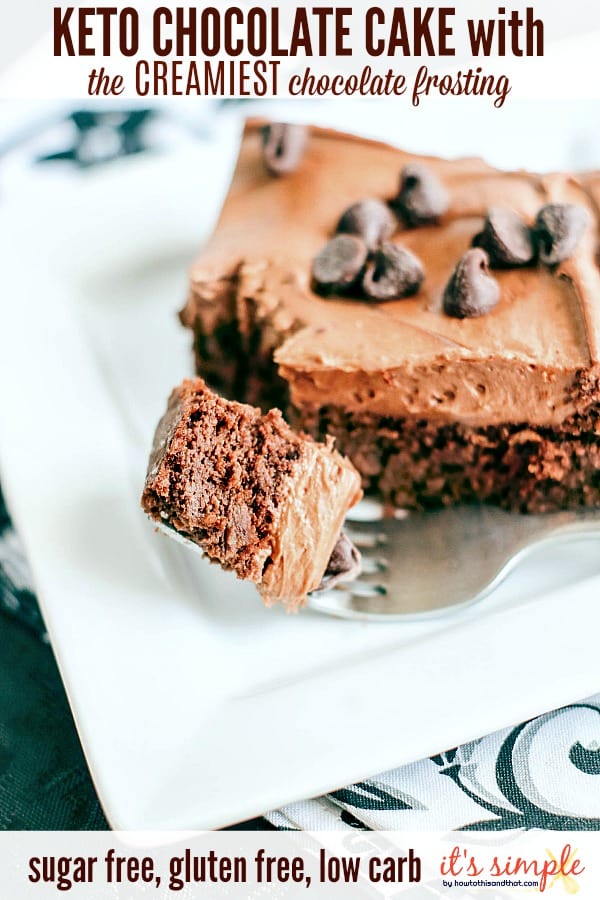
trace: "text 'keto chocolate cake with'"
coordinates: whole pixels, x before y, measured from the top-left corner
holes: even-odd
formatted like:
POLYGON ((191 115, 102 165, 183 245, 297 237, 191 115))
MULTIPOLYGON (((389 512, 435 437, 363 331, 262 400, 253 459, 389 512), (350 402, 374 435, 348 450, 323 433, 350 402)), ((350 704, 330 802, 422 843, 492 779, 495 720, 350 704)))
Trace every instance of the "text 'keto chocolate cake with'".
POLYGON ((247 125, 234 177, 217 229, 192 270, 189 296, 181 320, 192 329, 198 372, 226 396, 268 407, 279 405, 290 422, 321 440, 331 435, 361 474, 364 487, 396 506, 421 508, 472 500, 490 501, 524 512, 600 503, 600 272, 597 261, 599 176, 545 175, 497 171, 478 159, 418 158, 385 145, 321 129, 277 128, 266 132, 257 124, 247 125))

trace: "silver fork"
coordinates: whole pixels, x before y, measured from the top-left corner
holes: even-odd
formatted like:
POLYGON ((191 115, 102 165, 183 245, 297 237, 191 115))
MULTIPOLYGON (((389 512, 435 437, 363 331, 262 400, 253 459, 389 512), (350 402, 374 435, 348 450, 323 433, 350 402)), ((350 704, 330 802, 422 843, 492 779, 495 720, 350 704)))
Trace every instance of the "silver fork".
POLYGON ((335 616, 383 621, 412 620, 443 614, 480 600, 489 594, 528 553, 546 543, 596 534, 600 536, 600 508, 540 515, 522 515, 483 505, 458 506, 433 512, 409 513, 400 509, 391 517, 384 517, 382 507, 370 501, 364 501, 348 514, 344 531, 362 552, 363 572, 354 583, 338 585, 334 590, 310 595, 309 604, 312 609, 335 616))
MULTIPOLYGON (((381 504, 371 500, 364 500, 347 515, 344 531, 362 553, 363 572, 355 581, 309 596, 308 607, 318 612, 338 617, 386 622, 419 620, 449 613, 486 597, 528 553, 545 543, 600 534, 600 508, 539 515, 521 515, 504 511, 493 506, 469 505, 422 513, 397 510, 393 516, 385 516, 381 504)), ((197 553, 203 554, 200 548, 168 526, 152 521, 153 526, 197 553)))

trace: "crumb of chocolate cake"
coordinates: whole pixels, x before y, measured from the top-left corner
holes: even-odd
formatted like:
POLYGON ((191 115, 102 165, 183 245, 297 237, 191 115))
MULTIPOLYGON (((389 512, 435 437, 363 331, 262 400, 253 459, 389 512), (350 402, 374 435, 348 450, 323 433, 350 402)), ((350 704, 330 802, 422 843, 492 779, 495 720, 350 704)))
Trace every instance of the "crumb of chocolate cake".
POLYGON ((157 428, 141 504, 147 514, 200 545, 208 557, 240 576, 255 582, 267 600, 298 604, 320 583, 341 530, 346 511, 361 495, 358 473, 333 449, 330 437, 323 446, 307 436, 295 433, 275 408, 264 414, 257 408, 223 399, 210 390, 201 379, 188 380, 172 392, 166 411, 157 428))

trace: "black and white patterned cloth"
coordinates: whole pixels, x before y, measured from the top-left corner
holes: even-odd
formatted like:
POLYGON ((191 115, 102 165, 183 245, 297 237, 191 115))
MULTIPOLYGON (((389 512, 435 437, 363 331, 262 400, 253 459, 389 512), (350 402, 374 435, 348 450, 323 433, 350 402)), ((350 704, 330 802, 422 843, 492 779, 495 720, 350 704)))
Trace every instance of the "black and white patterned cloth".
MULTIPOLYGON (((548 829, 600 830, 600 694, 421 761, 392 770, 314 800, 300 801, 268 814, 254 825, 287 829, 468 830, 548 829)), ((0 767, 0 828, 100 828, 107 827, 92 787, 48 641, 24 554, 0 493, 0 767)), ((142 153, 164 143, 166 134, 179 138, 187 123, 166 117, 161 110, 139 108, 131 110, 58 110, 38 127, 22 128, 19 140, 5 141, 0 150, 15 172, 35 167, 68 166, 86 171, 122 156, 142 153)), ((5 172, 0 155, 0 177, 5 172)))

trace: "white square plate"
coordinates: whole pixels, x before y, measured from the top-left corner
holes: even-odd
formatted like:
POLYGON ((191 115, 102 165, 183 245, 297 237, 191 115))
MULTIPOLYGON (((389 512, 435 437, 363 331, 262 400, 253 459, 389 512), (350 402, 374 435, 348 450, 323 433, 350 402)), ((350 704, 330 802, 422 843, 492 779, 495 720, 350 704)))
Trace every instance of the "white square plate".
POLYGON ((237 147, 238 124, 224 120, 214 140, 167 154, 128 159, 87 175, 53 178, 39 171, 0 199, 0 240, 3 274, 0 334, 0 459, 3 487, 30 560, 50 634, 94 780, 110 823, 118 829, 214 828, 447 748, 599 690, 597 635, 600 628, 600 556, 597 542, 580 542, 537 554, 486 601, 452 616, 423 623, 379 625, 328 619, 307 611, 295 616, 263 608, 256 592, 153 531, 138 506, 151 436, 172 385, 191 370, 190 338, 175 318, 185 294, 187 265, 212 226, 227 186, 237 147))

